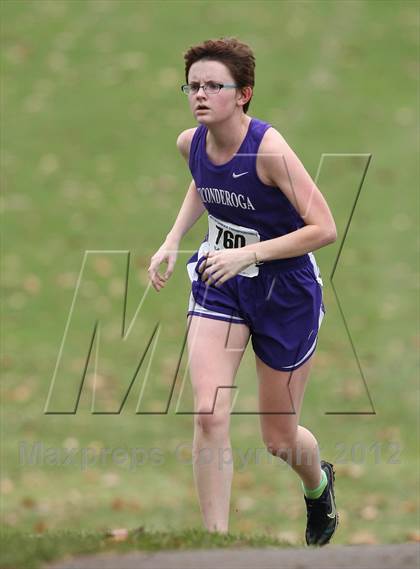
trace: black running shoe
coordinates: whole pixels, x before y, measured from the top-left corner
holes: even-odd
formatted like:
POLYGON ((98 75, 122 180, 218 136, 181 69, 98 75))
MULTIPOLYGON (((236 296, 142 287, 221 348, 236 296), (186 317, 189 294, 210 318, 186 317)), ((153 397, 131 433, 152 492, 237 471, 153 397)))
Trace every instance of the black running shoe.
POLYGON ((307 545, 317 545, 321 546, 327 544, 332 537, 338 525, 338 514, 336 510, 334 488, 335 472, 332 464, 328 462, 321 460, 321 468, 325 471, 327 478, 327 485, 320 497, 316 499, 310 499, 304 496, 307 509, 307 524, 305 537, 307 545))

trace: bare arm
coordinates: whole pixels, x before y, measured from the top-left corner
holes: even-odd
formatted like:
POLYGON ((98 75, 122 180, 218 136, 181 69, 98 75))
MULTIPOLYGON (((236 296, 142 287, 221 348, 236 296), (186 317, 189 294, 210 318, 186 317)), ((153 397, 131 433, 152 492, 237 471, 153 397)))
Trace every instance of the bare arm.
POLYGON ((196 222, 204 212, 205 208, 197 190, 194 180, 192 180, 180 210, 171 230, 170 231, 167 236, 165 242, 178 246, 182 238, 196 222))
MULTIPOLYGON (((196 222, 204 212, 205 208, 197 191, 194 180, 192 180, 175 222, 167 236, 166 241, 178 245, 182 238, 196 222)), ((189 155, 192 138, 196 129, 192 128, 184 131, 180 134, 177 140, 177 148, 188 164, 189 159, 189 155)))
MULTIPOLYGON (((150 280, 157 293, 164 286, 173 272, 177 256, 180 241, 183 237, 201 216, 204 212, 205 208, 197 190, 194 180, 192 180, 176 219, 164 242, 159 249, 153 256, 148 271, 150 280), (167 263, 167 269, 163 277, 159 272, 159 267, 162 262, 167 263)), ((177 146, 184 159, 188 162, 191 142, 195 129, 189 129, 181 133, 177 141, 177 146)))
POLYGON ((280 237, 268 240, 255 245, 245 247, 256 253, 259 261, 265 261, 298 256, 318 249, 335 241, 337 237, 337 231, 333 217, 326 201, 297 156, 284 139, 275 129, 269 129, 263 139, 257 160, 257 171, 263 182, 269 185, 278 187, 287 197, 305 222, 305 226, 297 230, 280 237))

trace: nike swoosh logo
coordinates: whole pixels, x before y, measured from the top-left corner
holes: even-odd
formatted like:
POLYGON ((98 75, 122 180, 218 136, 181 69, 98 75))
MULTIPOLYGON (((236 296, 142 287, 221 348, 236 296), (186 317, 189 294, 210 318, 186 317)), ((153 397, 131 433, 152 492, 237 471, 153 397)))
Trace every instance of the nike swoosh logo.
POLYGON ((238 178, 245 175, 249 173, 250 172, 237 173, 239 174, 237 174, 233 172, 232 176, 234 177, 232 178, 238 178))
POLYGON ((327 514, 328 517, 332 519, 334 519, 336 516, 336 510, 332 494, 331 489, 330 488, 330 496, 332 507, 331 512, 327 514))

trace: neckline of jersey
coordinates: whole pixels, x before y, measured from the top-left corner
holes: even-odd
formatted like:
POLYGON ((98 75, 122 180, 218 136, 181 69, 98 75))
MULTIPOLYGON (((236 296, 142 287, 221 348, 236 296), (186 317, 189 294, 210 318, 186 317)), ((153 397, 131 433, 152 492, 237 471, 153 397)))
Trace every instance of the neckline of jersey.
POLYGON ((245 144, 251 133, 251 127, 255 119, 251 117, 246 134, 239 148, 232 158, 229 161, 219 165, 213 163, 209 158, 207 153, 206 144, 206 138, 208 130, 206 126, 203 138, 203 148, 204 152, 203 153, 205 160, 206 164, 211 168, 218 171, 222 170, 230 166, 239 153, 240 154, 242 149, 245 144))

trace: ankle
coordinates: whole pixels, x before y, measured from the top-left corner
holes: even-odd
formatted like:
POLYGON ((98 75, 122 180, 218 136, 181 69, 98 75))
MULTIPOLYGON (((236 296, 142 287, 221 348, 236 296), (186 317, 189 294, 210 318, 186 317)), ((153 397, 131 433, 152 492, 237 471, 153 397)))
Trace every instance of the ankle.
POLYGON ((328 483, 327 475, 323 469, 321 469, 321 480, 318 486, 312 489, 305 487, 305 485, 301 481, 303 491, 306 497, 310 499, 316 499, 320 497, 325 489, 328 483))

